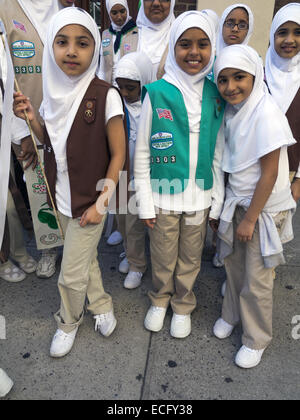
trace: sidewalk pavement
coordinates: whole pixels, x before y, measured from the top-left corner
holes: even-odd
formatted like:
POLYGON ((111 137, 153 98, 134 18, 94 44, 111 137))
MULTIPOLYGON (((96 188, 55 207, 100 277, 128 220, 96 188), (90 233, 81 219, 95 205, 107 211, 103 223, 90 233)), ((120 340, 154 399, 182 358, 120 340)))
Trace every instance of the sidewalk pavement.
MULTIPOLYGON (((100 244, 100 258, 105 288, 113 297, 116 317, 118 321, 117 328, 111 337, 105 338, 94 332, 94 323, 91 315, 87 313, 77 336, 72 352, 60 360, 50 358, 49 353, 50 344, 56 328, 53 315, 59 309, 59 297, 56 285, 59 269, 54 277, 48 280, 38 279, 34 274, 29 276, 22 283, 14 284, 0 280, 0 315, 6 319, 6 340, 0 340, 0 364, 16 383, 7 400, 84 400, 88 399, 107 400, 175 400, 231 399, 300 400, 300 212, 299 208, 294 221, 296 239, 285 247, 287 265, 278 268, 274 292, 274 338, 271 346, 267 349, 259 366, 250 370, 243 370, 234 365, 234 357, 241 344, 239 326, 230 338, 220 341, 212 335, 213 324, 220 314, 222 302, 220 291, 225 276, 224 270, 212 268, 211 260, 211 249, 206 247, 202 269, 195 288, 198 305, 192 316, 192 333, 187 339, 179 340, 171 337, 169 331, 172 313, 168 310, 163 331, 159 333, 150 333, 143 328, 143 320, 149 305, 147 294, 151 284, 151 271, 149 267, 140 288, 130 291, 123 288, 124 275, 118 273, 119 256, 122 246, 108 247, 103 237, 100 244)), ((31 241, 28 245, 31 254, 37 258, 35 246, 31 241)))

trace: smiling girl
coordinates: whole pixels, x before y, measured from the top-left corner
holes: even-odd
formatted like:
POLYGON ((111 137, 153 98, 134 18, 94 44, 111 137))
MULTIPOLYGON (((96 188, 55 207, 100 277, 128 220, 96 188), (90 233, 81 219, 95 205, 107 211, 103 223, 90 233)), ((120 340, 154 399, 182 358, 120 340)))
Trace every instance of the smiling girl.
POLYGON ((178 338, 187 337, 191 331, 191 314, 197 305, 193 289, 200 267, 209 211, 212 204, 211 217, 218 218, 221 210, 223 194, 220 165, 223 143, 221 126, 223 114, 223 103, 214 84, 206 78, 211 70, 215 54, 215 26, 207 15, 194 11, 184 13, 177 18, 171 28, 169 50, 163 79, 146 87, 137 140, 135 162, 135 184, 138 192, 139 208, 139 215, 149 229, 152 267, 152 278, 153 288, 149 295, 152 304, 146 316, 144 325, 148 330, 156 332, 162 329, 167 309, 171 303, 173 314, 171 326, 171 336, 178 338), (213 190, 213 184, 216 179, 220 190, 213 190))
POLYGON ((300 198, 300 120, 299 116, 300 100, 300 4, 296 3, 291 3, 279 10, 274 18, 271 29, 270 38, 270 45, 266 59, 266 78, 270 91, 278 105, 286 115, 297 144, 289 148, 289 160, 292 183, 292 193, 297 202, 300 198))
POLYGON ((264 351, 272 340, 272 309, 273 269, 284 261, 282 244, 293 239, 291 217, 296 205, 291 195, 288 166, 287 147, 295 143, 286 118, 268 92, 264 80, 262 59, 251 47, 240 45, 233 45, 222 50, 215 63, 215 74, 220 93, 227 102, 225 114, 225 148, 222 165, 223 170, 229 174, 225 201, 218 233, 220 240, 220 257, 225 259, 225 265, 227 276, 227 285, 223 303, 222 316, 214 325, 214 334, 221 339, 229 337, 237 323, 241 320, 243 329, 242 341, 243 345, 237 354, 235 361, 239 367, 250 368, 259 364, 264 351))

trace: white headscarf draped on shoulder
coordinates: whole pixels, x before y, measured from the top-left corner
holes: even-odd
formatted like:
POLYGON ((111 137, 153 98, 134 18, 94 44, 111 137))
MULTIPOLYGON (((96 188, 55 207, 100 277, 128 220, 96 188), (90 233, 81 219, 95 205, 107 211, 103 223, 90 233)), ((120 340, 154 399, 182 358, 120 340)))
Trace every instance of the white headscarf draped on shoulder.
POLYGON ((267 154, 284 146, 295 144, 295 142, 286 117, 279 108, 270 94, 264 81, 264 73, 262 60, 254 49, 248 46, 240 45, 233 45, 225 48, 221 51, 215 62, 215 75, 217 80, 221 71, 226 68, 231 68, 241 70, 251 74, 255 77, 253 89, 249 97, 241 104, 234 106, 227 105, 225 113, 225 132, 226 144, 223 159, 223 171, 230 173, 235 173, 244 170, 258 162, 259 159, 267 154), (236 112, 231 112, 233 107, 236 112))
POLYGON ((146 53, 149 57, 153 65, 154 64, 158 64, 160 61, 169 41, 170 28, 175 18, 174 14, 175 0, 170 0, 170 11, 168 17, 162 22, 157 24, 153 23, 146 17, 144 9, 144 0, 141 0, 141 7, 140 7, 136 22, 139 32, 139 36, 138 51, 142 51, 146 53))
POLYGON ((131 18, 128 5, 127 0, 106 0, 106 6, 107 12, 111 21, 112 28, 116 31, 120 31, 132 18, 131 18), (110 16, 110 12, 113 7, 118 4, 119 4, 123 6, 126 9, 127 13, 127 18, 124 24, 121 26, 116 25, 112 20, 110 16))
POLYGON ((92 17, 82 9, 69 7, 62 10, 53 18, 50 24, 44 49, 43 62, 43 100, 40 110, 41 115, 45 122, 48 133, 55 153, 58 169, 63 172, 67 170, 66 157, 66 144, 69 133, 80 104, 91 82, 95 77, 97 68, 100 48, 100 36, 98 28, 92 17), (73 24, 83 26, 90 32, 95 41, 95 49, 91 64, 84 74, 76 77, 69 77, 60 69, 55 60, 53 49, 53 42, 58 32, 64 27, 73 24))
POLYGON ((59 0, 17 0, 31 22, 37 31, 42 42, 45 44, 47 31, 50 22, 53 15, 63 8, 59 0))
POLYGON ((212 19, 207 15, 199 11, 188 11, 180 15, 174 22, 171 29, 170 35, 169 50, 165 66, 165 74, 162 78, 177 87, 182 93, 186 107, 188 113, 191 131, 199 131, 202 97, 204 81, 205 77, 211 72, 215 56, 215 27, 212 19), (196 75, 190 75, 183 71, 177 64, 175 54, 175 47, 178 40, 184 32, 191 28, 198 28, 205 32, 209 39, 211 44, 211 55, 209 64, 196 75))
POLYGON ((243 8, 247 10, 249 18, 249 26, 247 35, 245 39, 242 44, 243 45, 248 45, 249 42, 253 32, 254 26, 254 16, 252 11, 249 6, 245 4, 239 3, 232 5, 225 9, 220 20, 219 27, 217 43, 217 56, 221 51, 222 49, 228 46, 225 42, 223 38, 223 27, 226 20, 228 16, 234 9, 239 8, 243 8))
POLYGON ((292 102, 300 87, 300 53, 291 59, 288 59, 280 57, 275 50, 274 43, 275 34, 279 27, 289 20, 300 25, 300 3, 290 3, 279 10, 273 20, 270 33, 270 46, 267 53, 266 60, 266 78, 271 93, 277 103, 284 113, 287 112, 292 102))

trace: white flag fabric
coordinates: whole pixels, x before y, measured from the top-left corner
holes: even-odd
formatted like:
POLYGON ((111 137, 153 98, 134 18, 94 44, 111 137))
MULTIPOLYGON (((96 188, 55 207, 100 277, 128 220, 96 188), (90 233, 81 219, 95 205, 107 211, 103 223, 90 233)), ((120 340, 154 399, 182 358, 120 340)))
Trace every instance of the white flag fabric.
MULTIPOLYGON (((2 112, 1 134, 0 151, 0 226, 0 248, 1 248, 3 239, 5 223, 7 202, 8 188, 10 167, 11 151, 11 139, 12 131, 13 109, 14 75, 14 70, 10 54, 5 54, 7 74, 6 80, 3 81, 5 93, 3 101, 2 112)), ((4 25, 0 19, 0 27, 1 37, 0 42, 5 51, 9 51, 9 47, 6 38, 4 25)), ((2 77, 1 64, 0 66, 0 77, 2 77)))

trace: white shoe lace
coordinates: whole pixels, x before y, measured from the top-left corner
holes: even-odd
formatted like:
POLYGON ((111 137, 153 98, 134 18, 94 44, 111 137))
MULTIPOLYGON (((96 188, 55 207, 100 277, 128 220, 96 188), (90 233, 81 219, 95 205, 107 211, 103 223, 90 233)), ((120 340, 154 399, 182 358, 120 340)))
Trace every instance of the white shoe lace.
POLYGON ((95 331, 97 331, 103 323, 107 321, 109 316, 109 314, 107 313, 103 314, 96 315, 94 316, 95 322, 95 331))

